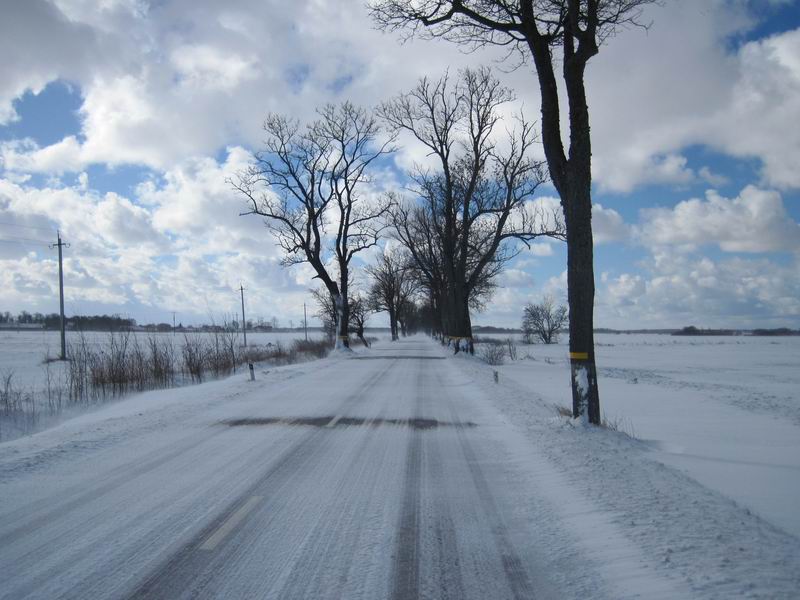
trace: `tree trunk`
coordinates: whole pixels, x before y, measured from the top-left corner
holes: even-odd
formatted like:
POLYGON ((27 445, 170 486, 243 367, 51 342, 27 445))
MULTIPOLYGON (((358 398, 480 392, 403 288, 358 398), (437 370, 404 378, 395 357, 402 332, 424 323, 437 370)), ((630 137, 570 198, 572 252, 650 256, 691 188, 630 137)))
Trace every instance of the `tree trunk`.
MULTIPOLYGON (((573 416, 597 425, 600 424, 599 395, 595 362, 593 328, 594 283, 593 266, 593 239, 591 225, 591 215, 590 182, 583 178, 583 185, 567 187, 569 212, 567 218, 568 284, 569 321, 570 338, 569 343, 573 404, 573 416)), ((572 174, 571 183, 582 180, 576 174, 572 174)))
POLYGON ((453 342, 455 354, 462 350, 474 354, 474 348, 472 340, 471 322, 469 313, 468 298, 468 294, 463 288, 463 286, 454 286, 447 291, 447 305, 446 309, 449 319, 448 327, 446 334, 449 340, 453 342))
POLYGON ((337 349, 348 348, 350 347, 348 334, 349 320, 349 307, 345 294, 339 294, 334 299, 337 312, 337 337, 335 347, 337 349))
POLYGON ((368 342, 365 337, 364 332, 364 327, 362 322, 359 322, 358 326, 357 327, 357 336, 366 348, 370 347, 368 342))
POLYGON ((593 247, 591 221, 591 144, 589 117, 584 80, 585 67, 588 56, 577 56, 570 51, 563 64, 563 74, 567 89, 570 134, 569 159, 565 154, 561 134, 559 100, 550 47, 545 39, 529 37, 528 41, 540 86, 543 145, 552 181, 560 196, 567 228, 568 276, 568 290, 571 378, 574 417, 580 417, 594 424, 600 424, 599 394, 596 375, 593 332, 594 285, 593 264, 593 247))
POLYGON ((390 309, 389 312, 390 323, 391 341, 398 341, 397 324, 397 318, 395 309, 390 309))
POLYGON ((584 80, 585 62, 575 57, 575 61, 565 61, 564 75, 569 103, 570 145, 564 189, 566 204, 565 216, 567 229, 568 263, 568 296, 570 315, 570 356, 573 399, 573 416, 596 425, 600 425, 599 394, 595 362, 593 328, 594 288, 591 182, 591 143, 589 117, 584 80))

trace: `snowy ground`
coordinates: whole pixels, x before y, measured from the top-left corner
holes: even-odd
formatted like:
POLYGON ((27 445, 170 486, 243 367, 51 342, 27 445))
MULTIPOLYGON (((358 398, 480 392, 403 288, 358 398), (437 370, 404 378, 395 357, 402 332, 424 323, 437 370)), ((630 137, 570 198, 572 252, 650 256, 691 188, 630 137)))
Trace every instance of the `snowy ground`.
MULTIPOLYGON (((800 537, 800 416, 800 338, 726 337, 678 337, 659 335, 600 335, 597 351, 602 403, 604 415, 646 443, 654 459, 674 467, 727 496, 793 535, 800 537)), ((499 368, 503 376, 532 391, 546 402, 565 406, 570 404, 567 347, 561 344, 550 346, 520 346, 520 356, 530 355, 530 359, 507 363, 499 368)))
MULTIPOLYGON (((0 330, 0 376, 5 372, 13 371, 16 386, 39 388, 45 385, 46 371, 50 369, 52 380, 59 380, 63 363, 57 362, 46 363, 44 359, 57 357, 60 352, 60 333, 56 331, 20 331, 0 330)), ((262 345, 279 342, 290 345, 293 340, 303 338, 303 332, 288 332, 262 333, 248 332, 248 343, 262 345)), ((150 335, 165 340, 174 340, 176 347, 180 349, 183 339, 183 334, 138 332, 134 334, 140 338, 143 345, 150 335)), ((90 343, 100 346, 107 346, 110 334, 102 332, 85 332, 85 336, 90 343)), ((66 335, 66 344, 78 344, 81 334, 74 331, 68 331, 66 335)), ((322 331, 309 330, 309 339, 318 339, 323 337, 322 331)), ((209 337, 213 335, 208 333, 188 333, 189 336, 204 336, 209 337)))
POLYGON ((270 370, 253 383, 237 378, 132 397, 35 435, 0 445, 0 598, 192 597, 369 598, 795 598, 800 587, 800 540, 663 461, 650 444, 607 430, 577 428, 555 416, 545 399, 558 388, 557 348, 549 348, 554 364, 532 359, 504 368, 499 385, 492 381, 492 368, 470 357, 452 357, 426 339, 381 344, 354 358, 338 355, 321 361, 270 370), (541 366, 537 385, 522 387, 510 373, 520 376, 541 366))

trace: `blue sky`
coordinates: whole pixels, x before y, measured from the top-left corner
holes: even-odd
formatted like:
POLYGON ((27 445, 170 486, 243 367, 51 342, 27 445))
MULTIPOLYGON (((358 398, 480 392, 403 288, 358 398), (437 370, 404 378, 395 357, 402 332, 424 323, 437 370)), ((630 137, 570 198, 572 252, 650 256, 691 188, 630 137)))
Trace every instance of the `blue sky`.
MULTIPOLYGON (((308 121, 318 105, 350 99, 367 107, 411 87, 417 78, 480 63, 495 66, 498 76, 518 94, 515 106, 536 119, 539 105, 535 80, 526 66, 506 73, 491 50, 466 55, 445 42, 417 40, 400 46, 395 37, 372 29, 362 2, 292 3, 239 0, 223 3, 207 1, 83 0, 1 0, 0 49, 7 58, 0 73, 0 310, 57 311, 56 255, 45 245, 59 228, 70 243, 66 267, 67 313, 119 312, 143 321, 169 321, 174 310, 185 323, 218 319, 237 310, 239 283, 246 285, 251 315, 298 323, 313 280, 308 267, 282 268, 279 249, 257 219, 238 217, 243 205, 224 181, 245 166, 260 142, 260 121, 272 110, 308 121)), ((587 77, 593 137, 597 299, 596 322, 600 327, 800 326, 800 91, 800 9, 795 1, 675 0, 649 8, 650 30, 621 31, 590 64, 587 77)), ((547 294, 565 298, 565 249, 561 243, 541 242, 510 264, 496 297, 474 323, 515 326, 523 305, 547 294)), ((372 193, 402 185, 404 170, 425 157, 413 144, 405 144, 383 169, 372 193)), ((543 186, 539 202, 555 203, 552 187, 543 186)))

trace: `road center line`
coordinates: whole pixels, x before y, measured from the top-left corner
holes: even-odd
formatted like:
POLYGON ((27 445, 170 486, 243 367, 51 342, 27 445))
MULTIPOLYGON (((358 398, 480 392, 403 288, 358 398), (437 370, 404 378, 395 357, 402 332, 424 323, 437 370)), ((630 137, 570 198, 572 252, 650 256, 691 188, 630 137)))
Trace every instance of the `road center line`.
POLYGON ((201 550, 211 551, 235 528, 237 524, 243 520, 263 498, 262 496, 253 496, 242 506, 235 512, 200 546, 201 550))

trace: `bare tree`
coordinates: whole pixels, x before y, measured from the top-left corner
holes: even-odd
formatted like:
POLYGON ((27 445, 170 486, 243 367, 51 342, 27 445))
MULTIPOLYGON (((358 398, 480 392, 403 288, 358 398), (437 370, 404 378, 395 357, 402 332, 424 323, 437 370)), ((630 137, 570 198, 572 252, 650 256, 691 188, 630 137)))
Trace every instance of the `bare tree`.
POLYGON ((402 312, 419 287, 418 282, 411 270, 409 263, 409 256, 403 251, 397 250, 391 251, 385 250, 374 265, 367 267, 367 271, 372 279, 369 297, 369 303, 372 311, 385 311, 389 317, 392 342, 398 340, 398 324, 402 318, 402 312))
POLYGON ((528 243, 540 236, 563 237, 560 214, 545 215, 530 202, 536 189, 544 180, 543 163, 531 159, 531 151, 537 140, 533 124, 518 116, 516 129, 506 128, 505 150, 499 148, 500 108, 514 97, 486 68, 462 71, 455 85, 445 76, 435 82, 423 77, 412 91, 383 104, 380 113, 393 130, 410 132, 439 162, 435 171, 419 168, 410 174, 420 204, 416 207, 396 210, 393 214, 398 237, 417 260, 421 253, 431 254, 420 258, 419 266, 439 289, 445 337, 453 341, 457 352, 461 347, 473 352, 470 312, 470 303, 475 291, 492 279, 519 250, 511 241, 528 243), (417 249, 412 238, 422 238, 422 249, 417 249))
POLYGON ((329 340, 333 341, 337 334, 337 310, 335 302, 326 288, 322 287, 309 290, 317 305, 317 310, 314 314, 322 323, 324 333, 329 340))
POLYGON ((356 335, 366 348, 370 346, 365 336, 364 331, 370 313, 368 299, 359 294, 353 294, 350 300, 350 304, 351 322, 355 331, 356 335))
POLYGON ((337 347, 349 346, 347 333, 349 321, 348 284, 350 263, 354 255, 377 244, 383 225, 383 217, 389 209, 388 197, 377 200, 363 197, 363 186, 369 182, 369 169, 378 158, 392 151, 393 137, 378 143, 381 126, 370 112, 346 102, 338 106, 327 105, 318 111, 319 118, 303 128, 298 122, 281 115, 269 114, 264 124, 265 138, 264 149, 256 154, 255 162, 230 183, 246 198, 249 209, 245 214, 259 215, 276 236, 284 254, 284 265, 309 263, 333 299, 337 315, 337 347), (338 270, 338 278, 331 275, 338 270))
POLYGON ((599 52, 600 45, 623 26, 640 25, 643 7, 658 0, 372 0, 371 10, 374 21, 381 29, 403 30, 410 35, 419 32, 428 37, 439 37, 475 48, 490 45, 503 46, 520 59, 520 64, 531 58, 540 88, 543 144, 551 179, 559 194, 566 222, 568 251, 568 300, 570 316, 570 351, 574 416, 586 416, 591 423, 600 424, 599 394, 596 374, 593 329, 594 283, 591 214, 591 141, 587 100, 584 78, 587 62, 599 52), (569 130, 569 147, 565 150, 561 131, 560 106, 555 67, 560 64, 566 90, 569 130))
POLYGON ((554 298, 546 295, 539 304, 529 303, 524 307, 522 327, 525 342, 529 343, 538 338, 543 344, 550 344, 558 341, 558 332, 568 321, 568 311, 565 305, 556 305, 554 298))

